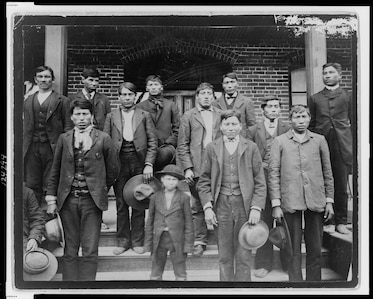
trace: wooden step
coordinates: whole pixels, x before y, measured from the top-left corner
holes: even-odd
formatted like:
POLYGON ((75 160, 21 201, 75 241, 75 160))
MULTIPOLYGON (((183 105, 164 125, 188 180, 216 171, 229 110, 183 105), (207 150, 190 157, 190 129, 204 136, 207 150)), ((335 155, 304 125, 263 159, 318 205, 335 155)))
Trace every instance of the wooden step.
MULTIPOLYGON (((150 270, 137 271, 98 272, 96 276, 96 281, 138 281, 149 280, 150 270)), ((219 282, 219 270, 191 270, 187 269, 187 280, 190 281, 215 282, 219 282)), ((272 270, 266 277, 262 278, 257 278, 254 274, 250 275, 253 282, 288 282, 288 275, 286 272, 279 270, 272 270)), ((340 281, 342 277, 332 270, 328 268, 322 268, 321 275, 323 281, 340 281)), ((163 276, 163 281, 174 281, 175 277, 172 270, 165 270, 163 276)), ((62 281, 62 273, 57 273, 51 281, 62 281)), ((305 279, 305 269, 302 269, 303 276, 305 279)))

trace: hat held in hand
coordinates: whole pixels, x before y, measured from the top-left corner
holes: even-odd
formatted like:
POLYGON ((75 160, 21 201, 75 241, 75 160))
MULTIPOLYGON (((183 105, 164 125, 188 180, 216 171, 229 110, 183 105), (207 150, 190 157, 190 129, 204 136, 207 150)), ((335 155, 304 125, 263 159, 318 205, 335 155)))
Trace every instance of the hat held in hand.
POLYGON ((50 241, 59 243, 62 248, 66 247, 65 246, 65 241, 63 228, 61 219, 58 213, 57 213, 55 218, 54 218, 50 220, 45 223, 45 237, 50 241))
POLYGON ((133 208, 139 210, 143 210, 148 209, 149 205, 149 199, 151 195, 162 189, 162 186, 158 179, 154 177, 150 180, 149 184, 144 183, 142 174, 140 174, 135 176, 128 180, 123 189, 123 197, 126 203, 133 208))
POLYGON ((158 146, 156 159, 154 167, 156 170, 161 169, 170 163, 175 159, 176 155, 176 150, 172 145, 168 144, 164 144, 159 147, 158 146))
POLYGON ((23 259, 23 279, 26 281, 48 281, 52 279, 56 273, 58 268, 58 263, 56 257, 52 253, 47 250, 42 248, 38 248, 38 249, 26 252, 23 259))
POLYGON ((269 230, 268 225, 267 227, 266 223, 261 220, 254 224, 249 224, 249 222, 248 221, 243 224, 239 232, 238 239, 239 237, 239 242, 243 248, 250 250, 255 249, 256 249, 264 245, 268 238, 269 230))
POLYGON ((269 240, 277 247, 282 250, 287 261, 289 262, 292 258, 293 254, 292 242, 289 230, 285 218, 281 218, 281 223, 277 220, 275 220, 276 226, 270 230, 269 235, 269 240))

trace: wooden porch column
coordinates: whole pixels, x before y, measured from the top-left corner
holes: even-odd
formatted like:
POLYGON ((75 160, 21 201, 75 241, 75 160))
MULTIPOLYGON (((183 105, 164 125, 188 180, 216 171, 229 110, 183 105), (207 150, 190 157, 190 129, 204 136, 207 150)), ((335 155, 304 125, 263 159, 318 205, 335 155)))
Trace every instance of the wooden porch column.
POLYGON ((323 89, 324 86, 322 78, 322 67, 327 61, 327 56, 326 39, 325 34, 320 32, 316 31, 316 28, 311 28, 311 30, 305 34, 305 57, 307 89, 307 97, 323 89))
POLYGON ((54 85, 53 89, 61 94, 66 95, 65 91, 67 91, 67 79, 66 81, 67 75, 67 28, 64 26, 45 26, 45 65, 49 66, 53 69, 55 77, 54 85))

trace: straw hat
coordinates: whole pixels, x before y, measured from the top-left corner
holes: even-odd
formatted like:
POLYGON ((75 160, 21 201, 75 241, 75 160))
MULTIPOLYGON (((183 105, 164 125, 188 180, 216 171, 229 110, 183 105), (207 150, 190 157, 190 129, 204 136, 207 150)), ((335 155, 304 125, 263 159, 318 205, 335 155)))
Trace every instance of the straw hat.
POLYGON ((148 185, 143 182, 143 176, 144 175, 140 174, 135 176, 128 180, 123 189, 123 197, 126 203, 133 208, 139 210, 146 210, 149 206, 149 199, 151 195, 162 189, 162 185, 157 178, 153 177, 148 185))
POLYGON ((45 223, 45 237, 50 241, 54 242, 58 242, 63 249, 65 246, 65 241, 63 228, 61 219, 58 213, 57 214, 56 213, 57 217, 52 219, 45 223))
POLYGON ((268 238, 269 233, 269 229, 265 222, 264 222, 260 220, 260 221, 253 225, 254 224, 249 224, 249 222, 248 221, 243 224, 239 232, 239 242, 243 248, 250 250, 255 249, 256 249, 264 245, 268 238))
POLYGON ((38 249, 31 251, 25 253, 23 260, 23 279, 26 281, 48 281, 52 279, 56 273, 58 268, 58 262, 56 258, 52 253, 47 250, 42 248, 38 248, 38 249))

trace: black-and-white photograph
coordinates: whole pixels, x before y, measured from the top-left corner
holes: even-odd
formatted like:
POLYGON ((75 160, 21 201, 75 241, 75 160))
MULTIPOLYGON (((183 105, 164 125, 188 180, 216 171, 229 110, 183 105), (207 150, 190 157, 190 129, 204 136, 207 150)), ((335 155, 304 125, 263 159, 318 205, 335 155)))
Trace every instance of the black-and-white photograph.
POLYGON ((169 294, 236 294, 350 294, 367 291, 369 256, 368 196, 361 176, 368 165, 362 137, 368 138, 369 122, 362 123, 369 101, 369 63, 364 66, 369 44, 369 7, 212 6, 142 6, 110 5, 70 6, 7 2, 7 105, 7 152, 1 155, 7 166, 7 291, 19 299, 30 295, 59 293, 76 294, 100 293, 169 294))

